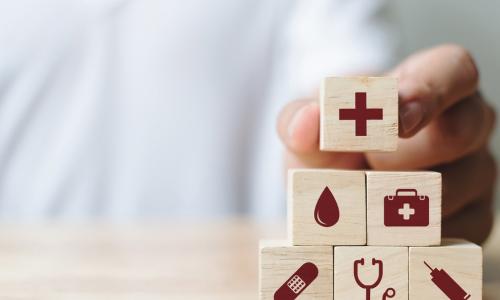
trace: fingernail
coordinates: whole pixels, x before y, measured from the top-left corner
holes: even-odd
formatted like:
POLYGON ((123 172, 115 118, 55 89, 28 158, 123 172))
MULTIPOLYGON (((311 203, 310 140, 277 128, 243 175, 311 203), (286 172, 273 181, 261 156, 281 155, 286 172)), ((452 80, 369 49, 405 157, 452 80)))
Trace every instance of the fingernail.
POLYGON ((299 121, 304 113, 308 108, 308 105, 307 105, 303 107, 302 107, 295 112, 291 119, 290 123, 288 127, 288 136, 291 138, 299 121))
POLYGON ((403 130, 403 133, 408 133, 412 131, 422 122, 423 118, 423 109, 421 103, 415 101, 404 104, 400 109, 400 120, 401 126, 403 130))
POLYGON ((418 93, 419 88, 420 89, 421 85, 419 85, 416 81, 408 80, 401 80, 398 84, 399 93, 399 97, 403 99, 411 99, 415 97, 418 93))

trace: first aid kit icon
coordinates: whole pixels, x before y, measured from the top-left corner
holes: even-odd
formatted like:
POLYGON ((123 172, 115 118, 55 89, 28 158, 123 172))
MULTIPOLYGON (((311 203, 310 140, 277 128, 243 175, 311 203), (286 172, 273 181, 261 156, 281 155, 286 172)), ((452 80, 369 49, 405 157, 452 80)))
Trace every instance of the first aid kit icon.
POLYGON ((429 225, 429 197, 424 195, 418 195, 417 189, 397 189, 395 195, 389 195, 384 197, 384 225, 388 227, 406 226, 409 227, 425 227, 429 225))

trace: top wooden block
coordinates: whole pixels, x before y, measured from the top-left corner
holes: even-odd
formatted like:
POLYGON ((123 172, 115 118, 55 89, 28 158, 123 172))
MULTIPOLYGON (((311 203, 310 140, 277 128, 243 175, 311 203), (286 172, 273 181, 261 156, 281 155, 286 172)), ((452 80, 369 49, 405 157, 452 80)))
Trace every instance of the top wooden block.
POLYGON ((320 150, 327 151, 359 152, 370 151, 393 151, 397 150, 398 128, 398 96, 397 79, 392 77, 328 77, 322 81, 320 93, 320 106, 321 110, 320 125, 320 150))

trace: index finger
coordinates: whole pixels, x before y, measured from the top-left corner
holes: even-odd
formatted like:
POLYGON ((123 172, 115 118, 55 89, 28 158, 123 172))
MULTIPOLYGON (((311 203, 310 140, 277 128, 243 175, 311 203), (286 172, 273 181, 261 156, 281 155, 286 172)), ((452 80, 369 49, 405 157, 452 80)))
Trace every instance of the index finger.
POLYGON ((399 77, 400 119, 400 137, 411 137, 444 111, 459 101, 474 93, 477 89, 479 78, 479 73, 469 52, 460 46, 452 45, 445 45, 421 52, 409 57, 391 72, 391 75, 399 77))

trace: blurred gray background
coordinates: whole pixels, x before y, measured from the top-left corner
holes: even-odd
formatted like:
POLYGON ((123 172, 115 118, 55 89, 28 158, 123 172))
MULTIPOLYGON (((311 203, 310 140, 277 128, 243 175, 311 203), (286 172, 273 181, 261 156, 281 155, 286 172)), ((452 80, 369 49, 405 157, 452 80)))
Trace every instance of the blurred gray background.
MULTIPOLYGON (((415 1, 409 0, 400 0, 391 2, 396 24, 400 24, 400 30, 402 45, 401 55, 403 57, 416 50, 438 44, 449 42, 458 43, 471 51, 479 67, 481 75, 481 88, 485 96, 495 107, 498 113, 500 109, 500 1, 482 0, 469 1, 463 0, 442 0, 438 1, 424 0, 415 1)), ((500 132, 497 128, 494 134, 494 138, 491 146, 495 153, 497 160, 500 159, 500 132)), ((497 209, 500 209, 500 196, 497 188, 497 209)), ((497 178, 497 187, 500 182, 497 178)))

